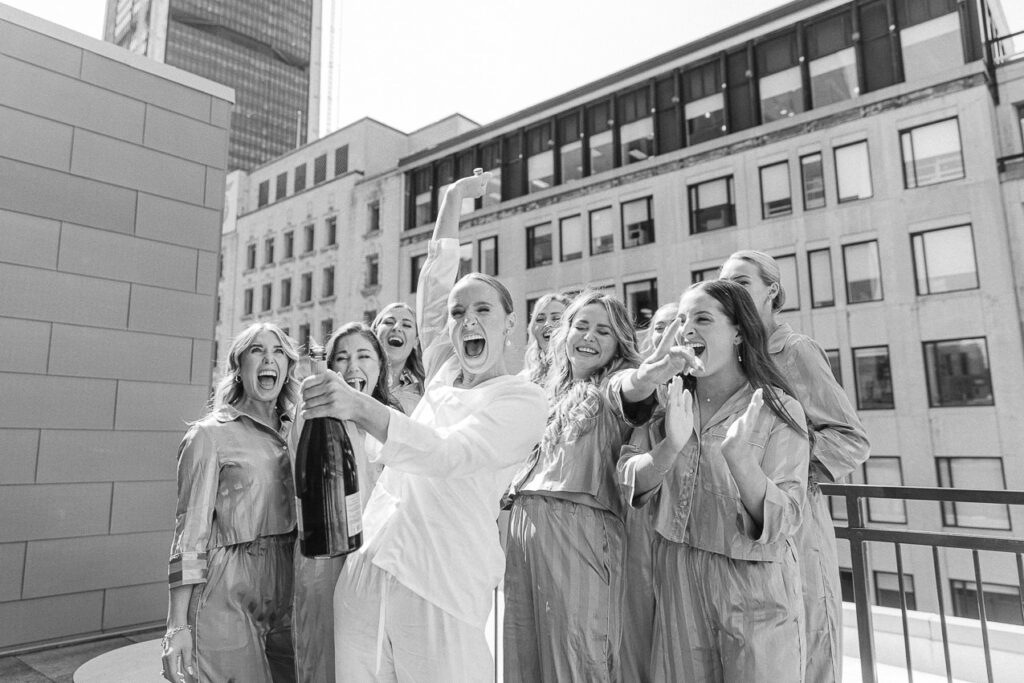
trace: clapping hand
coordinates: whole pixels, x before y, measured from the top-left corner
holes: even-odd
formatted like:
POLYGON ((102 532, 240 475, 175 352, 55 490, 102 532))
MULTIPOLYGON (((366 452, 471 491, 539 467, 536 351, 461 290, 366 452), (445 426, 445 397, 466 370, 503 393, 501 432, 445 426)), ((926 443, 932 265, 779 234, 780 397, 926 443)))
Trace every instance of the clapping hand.
POLYGON ((764 404, 763 389, 755 390, 746 409, 742 415, 730 425, 722 445, 723 455, 728 459, 732 457, 742 456, 744 450, 743 445, 749 442, 755 430, 758 416, 764 404))
POLYGON ((652 385, 664 384, 678 374, 692 374, 696 371, 704 369, 704 364, 689 347, 675 344, 676 337, 680 324, 679 320, 675 318, 665 331, 657 347, 643 362, 637 370, 637 377, 639 381, 652 385))
POLYGON ((666 399, 665 438, 671 448, 677 452, 683 448, 692 435, 694 428, 694 417, 693 398, 690 391, 683 389, 683 379, 676 375, 667 386, 666 399))

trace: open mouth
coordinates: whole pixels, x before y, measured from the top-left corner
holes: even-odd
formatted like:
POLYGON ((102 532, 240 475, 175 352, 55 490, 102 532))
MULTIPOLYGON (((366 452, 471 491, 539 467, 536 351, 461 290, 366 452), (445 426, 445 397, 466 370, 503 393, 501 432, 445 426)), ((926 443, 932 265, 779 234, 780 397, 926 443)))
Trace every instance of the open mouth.
POLYGON ((599 356, 599 351, 591 347, 582 346, 578 346, 573 349, 577 352, 576 353, 587 356, 599 356))
POLYGON ((387 337, 386 342, 390 347, 396 348, 400 348, 404 346, 405 340, 401 337, 397 335, 391 335, 387 337))
POLYGON ((359 377, 346 377, 345 382, 350 386, 360 392, 363 393, 367 383, 365 378, 359 377))
POLYGON ((486 342, 483 336, 475 333, 471 333, 463 336, 463 342, 465 355, 470 358, 475 358, 480 356, 484 351, 486 342))
POLYGON ((271 390, 276 384, 278 376, 278 373, 274 370, 268 368, 266 369, 261 369, 257 375, 257 382, 260 388, 264 390, 271 390))
POLYGON ((706 349, 706 345, 702 342, 694 341, 687 341, 682 345, 688 348, 693 352, 696 357, 700 357, 706 349))

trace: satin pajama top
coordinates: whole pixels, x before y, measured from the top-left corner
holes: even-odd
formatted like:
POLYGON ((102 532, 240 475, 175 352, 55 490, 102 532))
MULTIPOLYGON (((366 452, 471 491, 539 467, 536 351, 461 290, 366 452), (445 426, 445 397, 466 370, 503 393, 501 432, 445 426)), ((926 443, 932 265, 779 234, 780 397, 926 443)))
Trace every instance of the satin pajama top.
POLYGON ((168 572, 170 588, 206 582, 208 553, 211 549, 252 541, 260 537, 289 533, 295 528, 293 479, 286 437, 291 423, 283 418, 280 433, 230 405, 216 411, 191 426, 179 446, 177 472, 177 505, 168 572))
MULTIPOLYGON (((721 451, 721 446, 730 425, 746 411, 754 390, 747 383, 730 397, 716 413, 704 421, 698 417, 700 436, 692 435, 664 479, 650 491, 638 494, 635 489, 637 455, 648 451, 664 438, 664 416, 653 420, 644 428, 635 430, 628 444, 623 447, 618 467, 621 484, 626 498, 635 507, 654 504, 654 528, 665 539, 739 560, 776 561, 782 558, 786 542, 799 526, 806 495, 809 452, 807 437, 788 426, 765 405, 761 408, 749 446, 754 449, 767 482, 762 529, 758 528, 741 501, 739 491, 721 451)), ((797 400, 777 392, 785 408, 797 424, 804 424, 804 413, 797 400)))

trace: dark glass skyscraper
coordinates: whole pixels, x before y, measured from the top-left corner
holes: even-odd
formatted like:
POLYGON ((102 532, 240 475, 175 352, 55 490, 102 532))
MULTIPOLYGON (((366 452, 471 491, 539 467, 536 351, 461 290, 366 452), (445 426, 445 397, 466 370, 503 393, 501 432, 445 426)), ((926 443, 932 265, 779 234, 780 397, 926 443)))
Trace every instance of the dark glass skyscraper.
POLYGON ((306 142, 310 124, 310 102, 320 84, 312 66, 319 50, 319 0, 108 0, 104 38, 128 49, 234 88, 236 100, 231 119, 229 169, 250 169, 306 142))

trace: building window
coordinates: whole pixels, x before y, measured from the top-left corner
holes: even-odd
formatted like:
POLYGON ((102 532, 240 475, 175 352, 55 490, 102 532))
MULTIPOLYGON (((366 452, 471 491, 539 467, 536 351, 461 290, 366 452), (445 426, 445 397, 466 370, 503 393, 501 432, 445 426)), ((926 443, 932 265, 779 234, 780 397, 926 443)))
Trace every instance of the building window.
POLYGON ((291 278, 286 278, 281 281, 280 290, 280 306, 283 308, 291 305, 291 296, 292 282, 291 278))
POLYGON ((580 214, 560 219, 560 237, 561 261, 566 261, 579 259, 583 257, 584 241, 584 236, 582 218, 580 214))
MULTIPOLYGON (((436 203, 437 211, 439 211, 447 192, 448 187, 456 180, 454 160, 452 157, 446 157, 435 162, 433 187, 436 187, 436 203)), ((436 213, 431 216, 436 219, 436 213)))
POLYGON ((380 283, 379 277, 380 273, 379 262, 379 254, 368 254, 365 259, 365 287, 377 287, 380 283))
POLYGON ((824 207, 826 203, 822 159, 820 151, 800 157, 802 190, 803 194, 803 206, 805 210, 809 210, 824 207))
POLYGON ((287 196, 287 172, 278 175, 276 179, 276 201, 279 201, 287 196))
POLYGON ((251 270, 256 268, 257 260, 257 245, 254 243, 249 243, 246 248, 246 270, 251 270))
POLYGON ((760 182, 762 202, 762 218, 769 218, 792 213, 792 198, 788 162, 784 161, 760 168, 760 182))
POLYGON ((654 127, 650 97, 650 89, 647 85, 620 96, 618 102, 620 113, 620 155, 623 165, 645 160, 654 154, 654 127))
POLYGON ((218 294, 215 299, 215 322, 221 322, 221 298, 218 294))
POLYGON ((853 583, 853 573, 851 569, 839 568, 841 595, 842 602, 854 603, 855 601, 853 583))
POLYGON ((911 237, 914 260, 915 278, 918 295, 926 295, 979 288, 979 285, 971 225, 950 227, 914 234, 911 237))
POLYGON ((482 207, 489 207, 499 204, 502 200, 501 140, 496 140, 480 146, 480 162, 483 169, 492 173, 492 178, 481 201, 482 207))
POLYGON ((975 406, 989 406, 994 404, 986 339, 980 337, 938 341, 923 342, 930 407, 975 406))
POLYGON ((478 262, 480 272, 489 275, 494 276, 498 276, 498 236, 492 236, 478 241, 478 262))
MULTIPOLYGON (((874 571, 875 597, 875 603, 880 606, 901 609, 903 602, 900 596, 900 576, 896 573, 880 571, 874 571)), ((902 577, 903 581, 903 592, 908 610, 916 610, 916 599, 913 575, 904 572, 902 577)))
POLYGON ((299 332, 297 341, 304 347, 308 349, 310 344, 310 324, 300 324, 299 328, 299 332))
POLYGON ((762 122, 766 123, 790 117, 804 111, 802 79, 796 32, 789 33, 769 39, 755 46, 758 70, 762 122))
POLYGON ((326 219, 326 235, 325 246, 334 246, 337 242, 337 216, 333 216, 326 219))
POLYGON ((367 233, 373 233, 380 231, 380 200, 369 203, 367 208, 368 220, 367 233))
POLYGON ((284 258, 287 259, 293 258, 294 254, 294 231, 288 231, 283 234, 284 244, 284 258))
POLYGON ((309 224, 304 227, 304 253, 309 253, 313 251, 315 247, 315 227, 313 224, 309 224))
POLYGON ((851 304, 883 300, 883 292, 877 241, 869 241, 860 243, 843 246, 843 254, 847 303, 851 304))
POLYGON ((655 239, 651 197, 647 197, 626 202, 621 205, 622 219, 622 232, 623 248, 629 248, 652 243, 655 239))
POLYGON ((314 163, 314 185, 322 183, 326 180, 327 159, 327 155, 325 154, 315 158, 314 163))
POLYGON ((833 149, 836 171, 838 199, 840 203, 868 198, 873 194, 869 161, 868 145, 866 141, 861 141, 833 149))
MULTIPOLYGON (((1005 490, 1006 485, 1002 459, 997 457, 937 457, 936 462, 938 483, 940 487, 962 489, 1005 490)), ((943 526, 956 527, 1011 530, 1009 507, 1003 504, 984 503, 942 502, 943 526)))
POLYGON ((269 180, 260 183, 258 187, 258 207, 263 207, 269 203, 269 180))
POLYGON ((527 269, 552 264, 552 231, 550 222, 527 228, 527 269))
POLYGON ((700 233, 736 225, 736 216, 733 192, 733 176, 729 176, 689 186, 688 190, 690 209, 690 224, 691 234, 700 233))
POLYGON ((590 255, 596 255, 611 252, 614 248, 614 233, 612 223, 612 207, 601 208, 589 212, 590 248, 590 255))
POLYGON ((615 165, 613 132, 612 127, 614 123, 609 102, 604 101, 587 108, 586 112, 587 130, 589 145, 590 176, 612 169, 615 165))
POLYGON ((322 272, 322 298, 325 298, 334 296, 335 290, 334 275, 335 273, 334 266, 325 267, 322 272))
POLYGON ((335 149, 334 160, 334 175, 338 176, 348 172, 348 145, 343 145, 335 149))
POLYGON ((724 97, 721 91, 722 79, 719 74, 719 61, 715 60, 687 70, 683 73, 683 88, 687 138, 690 145, 722 136, 726 131, 724 112, 724 97))
MULTIPOLYGON (((882 456, 872 455, 863 465, 864 484, 884 486, 902 486, 904 482, 901 467, 901 459, 897 456, 882 456)), ((869 498, 867 502, 868 520, 874 522, 901 524, 907 524, 905 501, 896 499, 869 498)))
POLYGON ((413 227, 424 225, 430 223, 432 219, 431 200, 431 169, 428 167, 413 172, 413 199, 414 203, 413 216, 413 227))
POLYGON ((253 314, 254 298, 254 292, 252 288, 246 288, 243 293, 243 314, 247 316, 253 314))
POLYGON ((524 167, 524 136, 520 130, 506 135, 502 139, 502 182, 501 186, 502 194, 502 200, 510 200, 521 196, 525 193, 526 183, 526 177, 524 167))
POLYGON ((530 194, 548 189, 554 184, 554 161, 552 127, 550 122, 545 122, 526 131, 527 165, 528 182, 527 189, 530 194))
POLYGON ((691 271, 691 283, 694 284, 700 282, 718 279, 721 266, 716 266, 712 267, 691 271))
POLYGON ((888 346, 877 346, 873 347, 853 348, 854 375, 858 410, 875 410, 894 409, 894 403, 888 346))
POLYGON ((843 385, 840 351, 837 349, 826 349, 825 354, 833 375, 837 383, 841 386, 843 385))
POLYGON ((775 259, 780 271, 780 281, 786 293, 785 300, 782 311, 787 311, 798 310, 800 306, 799 285, 797 266, 797 259, 795 255, 787 255, 785 256, 776 256, 775 259))
POLYGON ((305 189, 306 185, 306 164, 301 164, 295 168, 293 182, 295 194, 296 193, 305 189))
POLYGON ((807 25, 805 34, 807 55, 809 60, 809 71, 812 107, 819 108, 833 103, 847 100, 859 94, 852 26, 852 15, 848 10, 825 19, 807 25))
POLYGON ((583 139, 580 123, 580 115, 577 111, 568 115, 560 117, 557 122, 558 140, 558 151, 560 163, 560 182, 564 183, 568 181, 584 177, 583 154, 583 139))
POLYGON ((830 248, 808 251, 808 264, 811 288, 812 302, 812 308, 821 308, 835 306, 835 301, 830 248))
POLYGON ((273 264, 275 259, 274 249, 275 245, 274 237, 266 239, 264 244, 265 248, 265 257, 264 262, 266 265, 273 264))
POLYGON ((306 303, 312 300, 312 272, 308 272, 301 275, 301 284, 300 303, 306 303))
POLYGON ((956 118, 917 127, 901 132, 900 137, 904 178, 904 186, 909 189, 960 179, 965 176, 958 122, 956 118))
POLYGON ((964 64, 964 57, 960 33, 960 21, 955 0, 928 0, 911 2, 896 2, 897 23, 900 27, 899 40, 902 51, 905 82, 913 82, 933 76, 946 73, 964 64))
POLYGON ((320 328, 321 339, 324 344, 328 341, 330 337, 333 330, 333 318, 326 318, 321 323, 321 330, 320 328))
POLYGON ((456 279, 460 279, 473 271, 473 246, 472 242, 469 242, 460 244, 459 257, 459 266, 456 279))
POLYGON ((272 285, 269 283, 264 283, 261 288, 261 311, 264 312, 271 310, 272 306, 272 285))
POLYGON ((657 279, 651 279, 624 283, 624 297, 627 309, 631 315, 635 326, 639 328, 646 327, 658 306, 657 279))
POLYGON ((418 254, 410 258, 410 293, 417 293, 420 274, 427 257, 427 254, 418 254))
MULTIPOLYGON (((1016 586, 982 582, 983 601, 987 621, 993 621, 1011 624, 1024 625, 1021 612, 1020 587, 1016 586)), ((972 619, 980 619, 976 581, 951 580, 952 609, 955 616, 972 619)))

